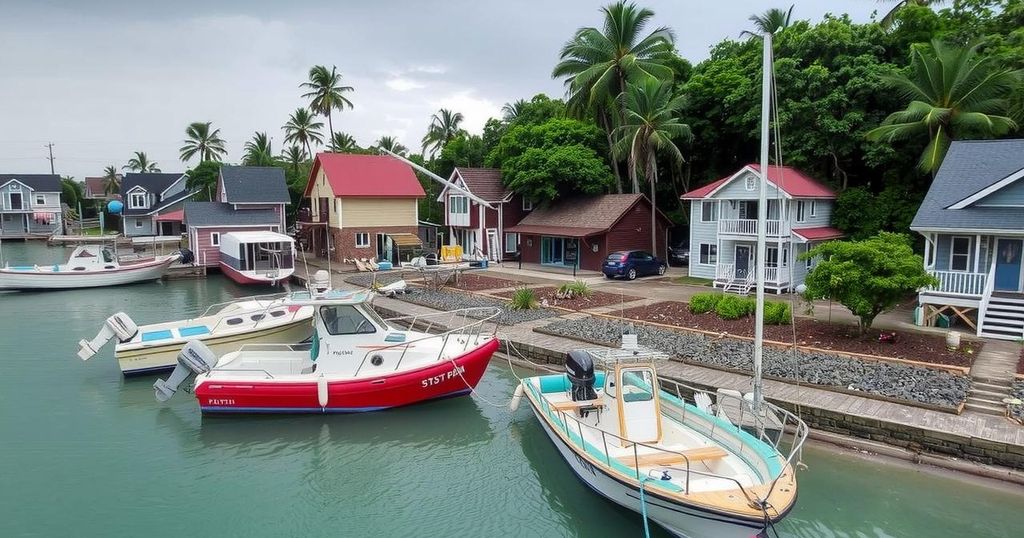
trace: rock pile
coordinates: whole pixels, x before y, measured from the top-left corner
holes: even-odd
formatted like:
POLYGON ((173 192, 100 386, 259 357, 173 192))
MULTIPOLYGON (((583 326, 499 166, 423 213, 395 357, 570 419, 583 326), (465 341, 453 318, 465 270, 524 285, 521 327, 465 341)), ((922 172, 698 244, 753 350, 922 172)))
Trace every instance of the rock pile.
POLYGON ((495 322, 504 325, 512 325, 524 322, 556 316, 558 312, 548 309, 518 310, 510 310, 506 308, 507 302, 496 299, 452 291, 441 290, 437 291, 417 288, 409 288, 408 293, 398 295, 394 298, 443 311, 451 311, 464 308, 483 307, 498 307, 502 309, 495 322))
POLYGON ((351 284, 365 288, 369 288, 373 284, 375 275, 377 284, 382 286, 390 284, 403 278, 402 272, 396 271, 392 272, 388 271, 374 273, 359 273, 345 278, 344 280, 351 284))
MULTIPOLYGON (((1009 405, 1010 415, 1019 421, 1024 422, 1024 404, 1017 405, 1009 405)), ((1020 400, 1024 400, 1024 381, 1016 381, 1012 387, 1012 397, 1020 400)))

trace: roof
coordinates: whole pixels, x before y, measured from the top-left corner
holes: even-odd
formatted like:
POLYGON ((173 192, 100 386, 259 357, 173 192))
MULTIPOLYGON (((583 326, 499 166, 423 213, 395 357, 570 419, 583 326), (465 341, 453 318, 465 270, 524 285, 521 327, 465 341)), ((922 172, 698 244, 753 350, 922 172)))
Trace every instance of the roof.
POLYGON ((234 210, 230 204, 217 202, 186 202, 184 206, 185 222, 187 226, 226 226, 239 225, 243 226, 250 225, 280 225, 280 218, 273 209, 256 209, 234 210))
POLYGON ((233 166, 229 165, 222 165, 220 173, 222 183, 228 202, 235 203, 279 203, 290 204, 290 200, 284 170, 278 167, 233 166))
POLYGON ((793 228, 791 231, 807 241, 818 241, 841 238, 845 236, 844 232, 832 227, 824 226, 824 227, 793 228))
POLYGON ((158 214, 162 210, 189 198, 196 194, 198 191, 195 190, 191 191, 182 191, 171 197, 162 200, 155 205, 148 208, 137 208, 133 209, 125 207, 123 211, 123 215, 128 216, 134 216, 158 214))
MULTIPOLYGON (((649 205, 646 198, 639 194, 609 194, 596 196, 571 198, 549 206, 536 208, 516 225, 506 229, 507 232, 530 234, 558 235, 573 237, 585 237, 607 232, 629 211, 638 203, 642 201, 649 205)), ((660 218, 669 220, 659 211, 660 218)))
MULTIPOLYGON (((769 165, 767 177, 768 181, 790 196, 800 198, 835 198, 837 194, 828 187, 799 170, 788 166, 769 165)), ((758 174, 761 165, 751 163, 745 166, 735 173, 722 178, 702 187, 690 191, 682 195, 681 199, 699 199, 708 197, 718 190, 723 185, 741 176, 743 172, 748 170, 758 174)))
POLYGON ((16 180, 24 184, 35 191, 46 192, 61 192, 62 190, 59 175, 53 174, 0 174, 0 185, 4 185, 12 180, 16 180))
POLYGON ((304 196, 308 196, 313 186, 318 172, 322 167, 335 197, 368 197, 417 198, 424 197, 425 193, 411 166, 391 156, 379 155, 365 155, 330 153, 318 153, 310 172, 310 178, 304 196))
POLYGON ((962 209, 948 209, 953 205, 979 192, 1024 169, 1024 139, 1011 139, 1007 140, 957 141, 952 143, 930 187, 911 224, 911 230, 1024 230, 1024 210, 1018 207, 987 207, 969 206, 962 209))
POLYGON ((184 209, 180 209, 178 210, 172 211, 159 216, 155 220, 159 222, 184 222, 184 209))
POLYGON ((388 233, 387 235, 391 238, 396 245, 400 247, 413 247, 422 246, 422 242, 418 235, 410 233, 388 233))
POLYGON ((455 170, 463 180, 467 190, 479 197, 489 202, 499 202, 505 199, 510 193, 505 187, 502 182, 502 177, 500 169, 486 168, 465 168, 459 167, 455 170))
POLYGON ((289 236, 275 232, 265 231, 234 231, 222 234, 222 240, 230 236, 235 239, 238 243, 282 242, 294 242, 294 239, 289 236))
POLYGON ((84 180, 87 190, 92 194, 101 196, 105 195, 105 179, 102 177, 86 177, 84 180))
POLYGON ((140 186, 149 192, 159 194, 165 190, 184 175, 183 173, 126 173, 121 182, 121 194, 123 195, 135 187, 140 186))

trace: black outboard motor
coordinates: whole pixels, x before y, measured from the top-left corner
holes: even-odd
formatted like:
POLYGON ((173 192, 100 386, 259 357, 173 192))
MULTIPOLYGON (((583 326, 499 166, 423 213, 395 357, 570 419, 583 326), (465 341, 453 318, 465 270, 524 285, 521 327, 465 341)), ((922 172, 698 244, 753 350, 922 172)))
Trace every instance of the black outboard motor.
POLYGON ((190 250, 186 248, 182 248, 179 252, 180 258, 179 262, 184 265, 192 264, 195 260, 194 254, 190 250))
POLYGON ((571 399, 574 401, 585 401, 597 399, 597 395, 594 387, 595 381, 594 364, 592 358, 588 352, 580 350, 574 350, 569 352, 565 365, 567 374, 571 387, 571 399))

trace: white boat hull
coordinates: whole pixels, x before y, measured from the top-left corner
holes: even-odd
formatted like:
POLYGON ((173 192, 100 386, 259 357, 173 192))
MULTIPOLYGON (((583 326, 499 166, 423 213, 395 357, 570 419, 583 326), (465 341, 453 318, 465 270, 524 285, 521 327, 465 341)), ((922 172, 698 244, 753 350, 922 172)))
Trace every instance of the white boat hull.
POLYGON ((15 290, 69 289, 113 286, 161 279, 168 268, 179 257, 172 256, 134 265, 121 266, 115 269, 104 270, 70 271, 0 269, 0 289, 15 290))

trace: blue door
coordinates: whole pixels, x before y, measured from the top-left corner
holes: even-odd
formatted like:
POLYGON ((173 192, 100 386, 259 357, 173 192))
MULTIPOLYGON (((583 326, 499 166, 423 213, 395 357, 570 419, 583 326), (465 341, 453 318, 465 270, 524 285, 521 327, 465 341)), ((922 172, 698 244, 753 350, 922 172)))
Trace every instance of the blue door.
POLYGON ((997 243, 995 276, 994 289, 1004 291, 1019 291, 1021 268, 1021 257, 1024 241, 1013 239, 999 239, 997 243))

